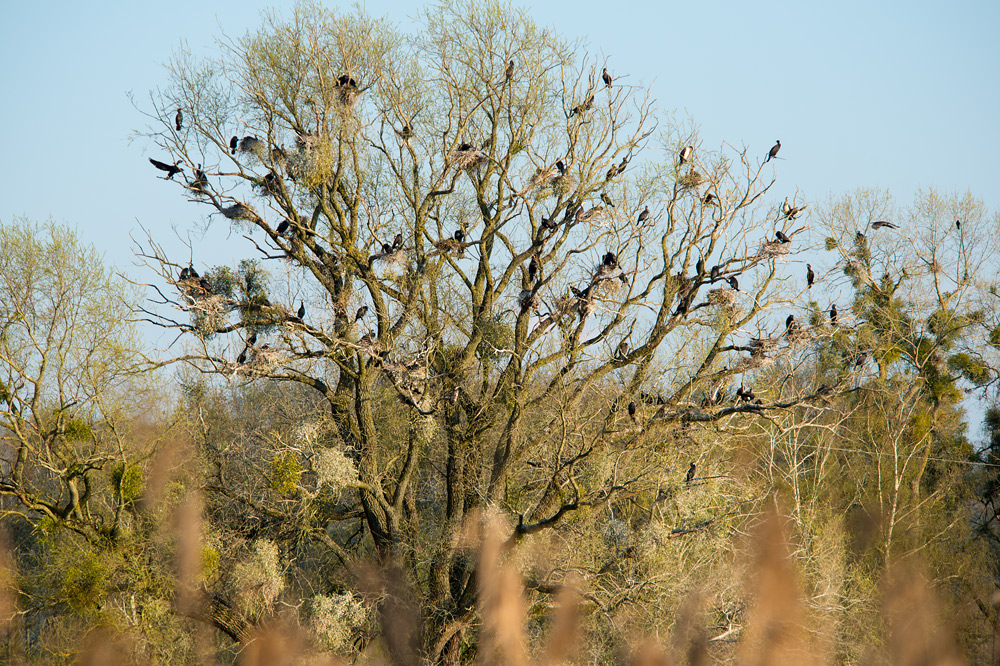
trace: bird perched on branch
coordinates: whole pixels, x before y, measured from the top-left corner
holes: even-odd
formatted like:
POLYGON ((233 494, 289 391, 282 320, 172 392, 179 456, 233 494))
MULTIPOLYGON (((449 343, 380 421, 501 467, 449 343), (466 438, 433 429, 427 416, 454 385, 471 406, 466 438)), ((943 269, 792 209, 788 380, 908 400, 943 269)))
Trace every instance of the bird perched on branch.
POLYGON ((453 235, 453 239, 459 242, 464 242, 465 238, 465 232, 461 229, 457 229, 453 235))
POLYGON ((622 341, 618 346, 616 350, 616 357, 619 359, 624 359, 628 353, 629 349, 629 345, 626 341, 622 341))
POLYGON ((297 316, 300 321, 303 320, 306 312, 304 305, 304 301, 300 301, 300 306, 297 311, 297 316))
POLYGON ((782 231, 778 230, 775 234, 777 240, 784 244, 791 242, 789 237, 785 235, 782 231))
POLYGON ((693 151, 693 146, 686 146, 680 151, 679 156, 679 165, 685 164, 689 159, 693 151))
POLYGON ((602 192, 600 196, 601 200, 607 205, 611 207, 616 207, 612 201, 606 192, 602 192))
POLYGON ((394 252, 402 248, 403 242, 403 238, 402 233, 397 233, 394 238, 392 243, 391 250, 394 252))
POLYGON ((636 409, 637 409, 635 401, 631 401, 628 406, 628 413, 632 421, 635 421, 636 409))
POLYGON ((832 304, 829 314, 830 318, 831 324, 836 325, 837 321, 838 313, 836 303, 832 304))
POLYGON ((178 165, 183 162, 180 159, 173 164, 167 164, 151 158, 149 158, 149 162, 158 169, 167 173, 166 179, 172 179, 174 175, 183 171, 178 165))
POLYGON ((238 136, 233 135, 230 140, 230 150, 232 155, 236 154, 239 142, 238 136))
POLYGON ((735 291, 740 291, 738 282, 736 276, 730 276, 727 280, 731 288, 735 291))
POLYGON ((182 130, 183 120, 183 112, 179 107, 174 117, 175 123, 175 127, 178 132, 182 130))
POLYGON ((695 478, 696 470, 696 466, 695 462, 692 462, 686 474, 685 479, 685 484, 690 484, 695 478))
POLYGON ((606 87, 610 88, 612 85, 612 78, 607 71, 606 66, 602 71, 602 79, 606 86, 606 87))
POLYGON ((512 78, 514 71, 515 64, 513 58, 509 62, 505 71, 505 78, 508 80, 512 78))
POLYGON ((609 251, 602 257, 602 264, 607 267, 611 268, 615 268, 618 262, 615 253, 609 251))
POLYGON ((811 267, 811 264, 807 264, 807 275, 806 273, 807 281, 807 288, 811 289, 814 283, 815 275, 811 267))
POLYGON ((359 307, 356 314, 354 321, 357 321, 363 318, 366 314, 368 310, 368 305, 364 305, 359 307))
POLYGON ((776 157, 781 147, 781 143, 780 140, 776 140, 776 144, 771 148, 765 161, 765 163, 769 162, 772 159, 776 157))

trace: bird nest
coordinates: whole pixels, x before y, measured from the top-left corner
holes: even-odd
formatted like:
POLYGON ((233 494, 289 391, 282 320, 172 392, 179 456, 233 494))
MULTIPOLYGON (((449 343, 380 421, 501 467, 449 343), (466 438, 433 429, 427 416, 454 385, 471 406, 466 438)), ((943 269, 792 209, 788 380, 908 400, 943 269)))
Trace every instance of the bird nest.
POLYGON ((221 315, 229 312, 232 306, 232 300, 225 296, 216 294, 210 294, 194 295, 188 294, 191 301, 186 307, 187 310, 192 310, 201 312, 208 315, 221 315))
POLYGON ((559 177, 553 169, 549 168, 547 169, 536 169, 535 173, 529 181, 525 189, 529 191, 537 188, 546 187, 552 184, 559 177))
POLYGON ((371 333, 367 333, 358 340, 358 347, 361 352, 369 356, 376 357, 381 357, 383 350, 382 346, 379 340, 371 335, 371 333))
POLYGON ((455 167, 461 170, 466 170, 475 168, 486 162, 486 156, 481 151, 474 149, 456 150, 451 155, 450 161, 455 167))
POLYGON ((695 188, 705 183, 707 179, 696 171, 693 170, 688 173, 679 176, 677 182, 684 187, 695 188))
POLYGON ((262 375, 271 371, 280 364, 283 354, 281 349, 265 346, 260 348, 252 346, 248 348, 249 353, 246 363, 236 365, 234 369, 234 374, 243 375, 262 375))
POLYGON ((222 207, 218 210, 227 218, 233 220, 242 220, 256 223, 261 221, 261 218, 249 207, 239 202, 237 202, 232 205, 227 207, 222 207))
POLYGON ((762 244, 758 253, 758 256, 769 257, 777 257, 787 255, 790 251, 786 243, 782 243, 777 241, 767 241, 762 244))
POLYGON ((347 85, 339 88, 337 97, 340 104, 347 108, 353 108, 357 103, 359 98, 360 92, 355 86, 347 85))
POLYGON ((443 254, 452 256, 463 257, 466 244, 454 239, 449 238, 440 240, 434 243, 435 247, 443 254))
POLYGON ((518 296, 518 302, 522 310, 537 310, 540 304, 540 299, 537 293, 526 289, 520 292, 518 296))
POLYGON ((736 300, 736 291, 729 288, 717 288, 709 291, 708 296, 708 301, 713 304, 718 305, 731 306, 735 304, 736 300))
POLYGON ((263 162, 267 159, 268 152, 266 144, 258 138, 251 136, 246 136, 239 142, 238 151, 244 153, 251 153, 263 162))
POLYGON ((763 356, 757 357, 752 356, 748 357, 741 357, 737 363, 733 366, 732 371, 735 373, 741 373, 750 370, 769 366, 774 363, 773 357, 767 357, 763 356))
POLYGON ((777 349, 778 342, 777 338, 767 337, 769 338, 755 338, 751 339, 748 346, 752 357, 757 358, 773 353, 777 349))

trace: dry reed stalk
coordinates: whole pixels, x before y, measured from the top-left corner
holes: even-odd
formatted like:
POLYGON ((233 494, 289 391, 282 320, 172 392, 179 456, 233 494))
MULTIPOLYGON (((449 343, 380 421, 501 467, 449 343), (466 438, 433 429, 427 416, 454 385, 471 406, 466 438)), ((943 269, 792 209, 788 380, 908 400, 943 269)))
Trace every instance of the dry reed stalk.
POLYGON ((896 666, 959 666, 966 663, 960 654, 951 631, 940 616, 937 600, 922 572, 910 562, 900 561, 889 570, 884 579, 883 615, 889 626, 889 661, 896 666))

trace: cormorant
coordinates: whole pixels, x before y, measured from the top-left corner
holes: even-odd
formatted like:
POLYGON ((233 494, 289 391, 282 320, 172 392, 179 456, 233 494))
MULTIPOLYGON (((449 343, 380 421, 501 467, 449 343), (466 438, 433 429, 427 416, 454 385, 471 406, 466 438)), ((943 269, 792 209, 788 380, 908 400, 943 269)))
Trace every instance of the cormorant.
POLYGON ((393 239, 392 248, 393 251, 396 251, 402 248, 403 242, 403 238, 401 233, 397 233, 393 239))
POLYGON ((728 278, 728 282, 731 288, 736 291, 739 291, 739 287, 737 279, 735 276, 731 276, 728 278))
POLYGON ((622 341, 618 346, 616 350, 616 357, 623 360, 628 353, 629 349, 629 345, 626 341, 622 341))
POLYGON ((194 172, 194 178, 189 187, 194 190, 200 192, 208 185, 208 180, 206 174, 201 170, 201 166, 200 162, 194 172))
POLYGON ((230 146, 231 154, 235 155, 237 151, 239 140, 235 135, 231 137, 229 145, 230 146))
POLYGON ((955 223, 956 227, 956 229, 961 230, 961 221, 957 219, 955 223))
POLYGON ((194 278, 196 279, 201 277, 193 267, 193 265, 189 264, 188 271, 188 275, 190 278, 194 278))
POLYGON ((709 192, 704 196, 703 203, 706 205, 714 205, 716 200, 714 193, 709 192))
POLYGON ((179 132, 182 128, 183 119, 183 115, 182 111, 179 107, 174 117, 176 130, 179 132))
POLYGON ((537 273, 538 267, 536 259, 532 257, 529 263, 528 270, 528 275, 529 281, 534 281, 535 277, 537 273))
POLYGON ((682 165, 687 162, 693 150, 693 146, 686 146, 680 151, 679 156, 679 165, 682 165))
POLYGON ((871 224, 871 229, 879 229, 884 227, 892 229, 898 229, 898 226, 890 222, 886 221, 876 221, 871 224))
POLYGON ((511 59, 508 64, 505 73, 505 78, 508 80, 512 78, 514 71, 515 64, 513 59, 511 59))
POLYGON ((796 325, 794 315, 789 315, 786 319, 786 333, 789 333, 793 331, 796 325))
POLYGON ((782 211, 783 215, 787 218, 791 212, 792 208, 788 201, 788 197, 786 197, 784 202, 782 206, 782 211))
POLYGON ((247 343, 249 345, 255 345, 257 341, 257 333, 256 331, 248 338, 247 343))
POLYGON ((245 364, 247 359, 247 350, 246 346, 239 355, 237 359, 237 363, 241 365, 245 364))
POLYGON ((804 205, 801 207, 793 207, 788 213, 787 217, 794 220, 798 218, 804 211, 809 205, 804 205))
POLYGON ((381 248, 382 246, 382 254, 386 254, 384 255, 390 254, 393 252, 392 248, 389 244, 385 243, 382 243, 381 248))
POLYGON ((465 234, 462 229, 457 229, 453 235, 454 240, 460 242, 464 242, 465 238, 465 234))
POLYGON ((565 174, 566 169, 563 160, 558 160, 555 165, 561 175, 565 174))
POLYGON ((807 275, 806 273, 807 281, 807 288, 811 288, 814 284, 815 276, 810 264, 807 264, 807 275))
POLYGON ((778 230, 775 235, 778 241, 784 244, 790 242, 790 238, 787 237, 782 231, 778 230))
POLYGON ((696 472, 696 465, 693 461, 686 473, 685 480, 685 484, 689 484, 694 480, 696 472))
POLYGON ((699 277, 704 273, 705 265, 703 257, 699 259, 696 263, 696 272, 699 277))
POLYGON ((300 321, 303 320, 306 311, 304 305, 304 301, 300 301, 300 306, 297 311, 297 316, 300 321))
POLYGON ((838 313, 837 308, 835 302, 831 308, 829 313, 830 317, 831 324, 836 325, 837 321, 838 313))
POLYGON ((404 123, 403 128, 399 132, 400 137, 407 141, 414 136, 414 131, 410 122, 408 121, 404 123))
POLYGON ((286 220, 282 220, 277 227, 276 232, 278 235, 282 235, 288 230, 289 226, 289 222, 286 220))
POLYGON ((781 146, 780 140, 776 140, 776 144, 771 148, 765 161, 765 163, 769 162, 771 159, 775 158, 779 151, 781 146))
POLYGON ((545 218, 543 217, 541 221, 542 223, 542 227, 548 230, 555 230, 558 224, 550 218, 545 218))
POLYGON ((650 212, 647 205, 637 218, 639 223, 645 222, 650 216, 650 212))
POLYGON ((188 268, 184 266, 180 272, 179 276, 179 280, 182 281, 188 279, 190 272, 188 268))
POLYGON ((617 168, 619 174, 623 172, 627 166, 628 162, 628 157, 624 155, 622 159, 617 168))
POLYGON ((606 192, 602 192, 600 196, 601 200, 607 205, 614 208, 614 204, 606 192))
POLYGON ((612 84, 612 78, 607 71, 605 66, 602 71, 602 79, 606 86, 610 88, 612 84))
POLYGON ((173 164, 167 164, 151 158, 149 158, 149 162, 158 169, 167 173, 166 179, 172 179, 174 175, 183 171, 178 165, 183 161, 179 160, 173 164))
POLYGON ((711 280, 713 283, 719 279, 721 272, 720 266, 716 265, 711 268, 710 274, 711 280))
POLYGON ((602 264, 610 268, 613 268, 617 266, 617 258, 614 252, 609 251, 602 257, 602 264))
POLYGON ((636 403, 633 401, 631 401, 628 406, 628 413, 631 419, 635 422, 636 407, 636 403))
POLYGON ((606 173, 606 180, 609 181, 613 179, 618 173, 618 168, 616 165, 612 165, 606 173))
POLYGON ((355 321, 362 319, 366 314, 368 310, 368 305, 364 305, 359 307, 356 313, 355 321))

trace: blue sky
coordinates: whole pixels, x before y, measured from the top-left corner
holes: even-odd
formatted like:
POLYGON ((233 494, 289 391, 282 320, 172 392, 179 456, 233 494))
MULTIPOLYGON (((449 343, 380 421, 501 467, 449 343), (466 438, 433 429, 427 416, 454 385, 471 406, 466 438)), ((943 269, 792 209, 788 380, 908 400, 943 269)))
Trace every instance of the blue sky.
MULTIPOLYGON (((660 106, 699 124, 706 147, 725 140, 763 155, 778 137, 783 145, 778 173, 782 192, 800 191, 811 204, 864 185, 889 188, 905 204, 918 188, 933 186, 945 191, 969 189, 994 209, 1000 208, 1000 85, 1000 51, 994 33, 1000 22, 1000 2, 971 2, 949 7, 939 2, 836 3, 713 1, 699 3, 548 1, 529 10, 540 24, 555 26, 564 36, 586 38, 591 52, 607 57, 616 77, 628 72, 630 83, 649 83, 660 106)), ((140 222, 166 237, 172 225, 187 229, 201 214, 155 174, 145 159, 153 153, 144 140, 129 142, 130 131, 143 126, 145 118, 129 103, 129 90, 142 104, 149 90, 167 83, 163 64, 183 40, 196 52, 209 49, 220 28, 235 36, 258 24, 260 9, 291 4, 248 0, 209 3, 178 0, 168 3, 18 3, 5 6, 0 24, 0 55, 4 63, 0 123, 4 137, 0 173, 0 221, 16 215, 67 222, 107 252, 108 259, 127 269, 132 260, 128 235, 140 222)), ((367 2, 371 14, 386 15, 406 27, 417 5, 391 0, 367 2)))

